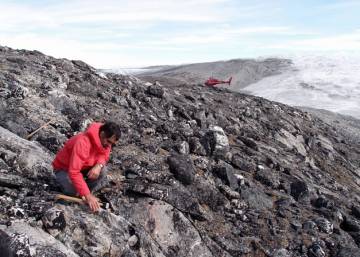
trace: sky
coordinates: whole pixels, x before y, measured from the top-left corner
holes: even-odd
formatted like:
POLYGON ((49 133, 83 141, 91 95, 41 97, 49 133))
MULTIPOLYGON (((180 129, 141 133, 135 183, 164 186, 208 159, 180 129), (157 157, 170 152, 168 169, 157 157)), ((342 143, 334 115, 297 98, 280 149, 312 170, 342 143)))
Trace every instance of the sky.
POLYGON ((360 50, 360 0, 262 0, 181 0, 59 0, 18 0, 12 1, 0 0, 0 45, 18 49, 37 50, 57 58, 77 59, 82 60, 97 68, 113 68, 138 67, 154 65, 177 64, 244 58, 251 58, 297 54, 359 54, 360 50))

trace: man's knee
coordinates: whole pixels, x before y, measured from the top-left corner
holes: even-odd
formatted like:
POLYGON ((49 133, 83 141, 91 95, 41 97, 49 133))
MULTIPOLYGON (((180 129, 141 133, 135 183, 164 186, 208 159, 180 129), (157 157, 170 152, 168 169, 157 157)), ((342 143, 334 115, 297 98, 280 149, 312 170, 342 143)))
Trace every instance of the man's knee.
POLYGON ((67 195, 75 196, 77 193, 66 171, 56 171, 55 174, 56 180, 61 189, 62 192, 67 195))

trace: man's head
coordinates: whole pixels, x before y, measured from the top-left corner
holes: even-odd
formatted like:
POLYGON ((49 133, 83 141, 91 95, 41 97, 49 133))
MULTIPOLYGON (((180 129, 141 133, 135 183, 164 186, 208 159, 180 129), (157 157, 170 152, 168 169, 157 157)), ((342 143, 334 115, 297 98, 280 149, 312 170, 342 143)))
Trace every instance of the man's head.
POLYGON ((100 127, 99 135, 101 143, 104 148, 106 148, 110 146, 115 145, 118 140, 119 140, 121 136, 121 132, 120 128, 116 123, 112 122, 107 122, 100 127))

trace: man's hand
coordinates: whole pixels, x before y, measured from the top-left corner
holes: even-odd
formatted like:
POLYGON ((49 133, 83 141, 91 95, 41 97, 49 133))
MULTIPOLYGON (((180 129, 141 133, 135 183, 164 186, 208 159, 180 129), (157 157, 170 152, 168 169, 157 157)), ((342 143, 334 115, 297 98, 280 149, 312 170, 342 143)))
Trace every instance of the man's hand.
POLYGON ((85 196, 85 198, 86 202, 90 208, 93 212, 98 212, 100 208, 100 205, 97 198, 93 195, 91 193, 85 196))
POLYGON ((101 170, 101 166, 98 164, 95 165, 95 166, 91 168, 87 175, 89 179, 94 180, 95 180, 99 177, 101 170))

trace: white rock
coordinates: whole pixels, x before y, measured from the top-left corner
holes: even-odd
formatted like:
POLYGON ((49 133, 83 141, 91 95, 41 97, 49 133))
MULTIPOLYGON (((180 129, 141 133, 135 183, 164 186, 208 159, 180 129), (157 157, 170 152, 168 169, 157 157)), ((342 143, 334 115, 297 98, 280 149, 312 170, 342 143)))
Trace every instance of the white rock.
POLYGON ((220 149, 220 150, 225 148, 229 146, 229 142, 227 137, 224 131, 221 127, 212 125, 209 128, 210 131, 214 133, 215 145, 215 149, 220 149))
POLYGON ((134 247, 138 242, 138 237, 136 235, 132 235, 128 240, 128 242, 129 246, 134 247))

